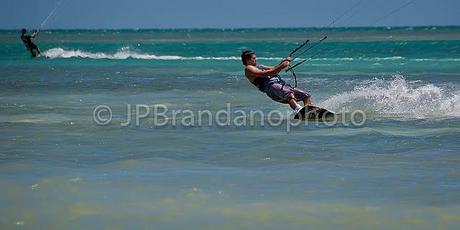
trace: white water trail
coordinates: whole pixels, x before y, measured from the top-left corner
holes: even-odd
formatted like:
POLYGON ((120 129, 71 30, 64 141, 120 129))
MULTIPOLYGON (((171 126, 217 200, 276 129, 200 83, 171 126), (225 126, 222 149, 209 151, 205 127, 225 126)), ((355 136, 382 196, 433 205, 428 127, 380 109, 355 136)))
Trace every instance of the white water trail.
POLYGON ((421 85, 409 82, 402 75, 394 75, 392 79, 388 80, 382 79, 375 79, 361 85, 357 86, 351 91, 340 93, 331 97, 325 101, 321 103, 323 107, 337 111, 346 112, 344 111, 362 110, 378 114, 384 116, 392 116, 406 118, 423 118, 446 117, 460 117, 460 91, 447 93, 442 87, 431 84, 423 84, 421 85))

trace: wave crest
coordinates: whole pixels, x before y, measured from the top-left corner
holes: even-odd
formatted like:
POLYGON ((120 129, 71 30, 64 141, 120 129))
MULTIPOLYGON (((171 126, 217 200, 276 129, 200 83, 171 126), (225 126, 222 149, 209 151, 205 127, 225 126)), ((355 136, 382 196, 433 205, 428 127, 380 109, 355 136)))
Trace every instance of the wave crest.
MULTIPOLYGON (((135 51, 128 47, 123 47, 114 53, 110 54, 102 52, 91 52, 79 50, 66 50, 59 47, 57 48, 53 48, 43 52, 44 56, 51 59, 60 58, 77 58, 100 59, 109 59, 118 60, 131 59, 158 60, 211 60, 224 61, 228 60, 233 61, 239 61, 240 57, 236 56, 208 57, 199 56, 189 57, 173 55, 157 55, 135 51)), ((313 62, 345 62, 362 61, 367 62, 390 61, 397 61, 401 60, 419 62, 431 62, 435 61, 446 62, 459 62, 460 59, 456 58, 432 59, 428 58, 428 59, 419 58, 411 59, 399 56, 393 56, 391 57, 339 57, 317 58, 309 58, 307 59, 313 62)), ((278 61, 282 59, 282 57, 258 57, 258 60, 278 61)), ((299 61, 305 59, 299 58, 299 61)))
MULTIPOLYGON (((187 57, 172 55, 164 55, 158 56, 158 55, 142 53, 132 50, 128 47, 124 47, 113 54, 109 54, 102 52, 90 52, 79 50, 66 50, 62 48, 53 48, 44 52, 45 57, 53 59, 58 58, 78 58, 101 59, 109 59, 118 60, 131 59, 160 60, 240 60, 240 57, 233 56, 225 57, 205 57, 199 56, 191 57, 187 57)), ((259 58, 265 60, 278 60, 281 58, 259 58)))
POLYGON ((53 48, 43 53, 48 58, 54 59, 55 58, 80 58, 101 59, 116 59, 116 60, 132 58, 135 59, 148 59, 171 60, 178 60, 182 58, 181 56, 159 56, 148 54, 144 54, 133 51, 128 47, 124 47, 113 54, 108 54, 101 52, 95 52, 97 53, 83 51, 79 50, 65 50, 61 48, 53 48))

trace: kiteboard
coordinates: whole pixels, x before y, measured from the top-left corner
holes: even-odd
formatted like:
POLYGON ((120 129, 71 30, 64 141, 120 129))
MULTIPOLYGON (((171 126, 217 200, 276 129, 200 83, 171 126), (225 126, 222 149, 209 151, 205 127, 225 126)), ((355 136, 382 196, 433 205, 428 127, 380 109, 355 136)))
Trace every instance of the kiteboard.
POLYGON ((306 106, 301 109, 296 115, 295 113, 294 119, 299 119, 306 120, 304 119, 318 120, 322 120, 332 118, 336 115, 332 112, 323 108, 317 107, 318 106, 313 106, 309 105, 311 106, 306 106))

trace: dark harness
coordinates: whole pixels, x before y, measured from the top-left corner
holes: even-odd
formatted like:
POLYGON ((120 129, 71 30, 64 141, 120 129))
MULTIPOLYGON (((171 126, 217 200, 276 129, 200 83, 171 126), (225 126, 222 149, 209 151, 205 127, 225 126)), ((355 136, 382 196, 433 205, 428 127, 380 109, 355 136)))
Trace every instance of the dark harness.
MULTIPOLYGON (((257 78, 252 82, 251 83, 256 86, 259 90, 260 91, 265 93, 267 92, 266 89, 268 89, 271 84, 277 83, 281 83, 283 86, 284 88, 285 83, 278 74, 274 76, 271 76, 271 78, 257 78)), ((257 68, 261 70, 265 70, 266 69, 261 66, 256 66, 257 68)))

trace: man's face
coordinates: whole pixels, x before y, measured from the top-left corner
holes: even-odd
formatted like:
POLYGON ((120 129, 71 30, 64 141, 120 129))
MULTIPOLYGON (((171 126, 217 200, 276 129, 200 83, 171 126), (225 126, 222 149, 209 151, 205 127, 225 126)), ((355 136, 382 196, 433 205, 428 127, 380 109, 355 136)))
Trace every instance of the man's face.
POLYGON ((251 65, 255 66, 256 64, 256 55, 254 54, 253 53, 247 61, 247 64, 250 65, 251 65))

